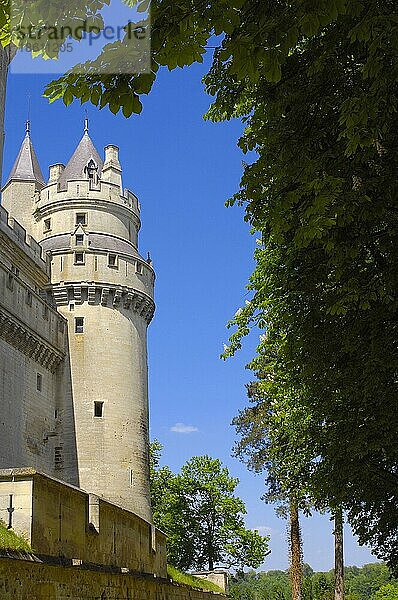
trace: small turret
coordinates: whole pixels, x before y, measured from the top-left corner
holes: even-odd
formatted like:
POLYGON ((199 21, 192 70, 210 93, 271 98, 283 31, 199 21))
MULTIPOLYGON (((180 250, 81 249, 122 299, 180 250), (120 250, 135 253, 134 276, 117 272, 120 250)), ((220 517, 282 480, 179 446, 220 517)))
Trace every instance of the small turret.
POLYGON ((8 178, 7 184, 12 181, 22 181, 35 182, 38 190, 45 186, 45 182, 30 136, 30 123, 29 119, 26 123, 26 130, 24 139, 19 152, 12 169, 8 178))
POLYGON ((2 191, 2 204, 7 211, 32 235, 34 230, 32 215, 34 209, 35 195, 43 189, 46 184, 31 140, 30 131, 30 121, 28 120, 26 124, 25 136, 7 181, 2 191))

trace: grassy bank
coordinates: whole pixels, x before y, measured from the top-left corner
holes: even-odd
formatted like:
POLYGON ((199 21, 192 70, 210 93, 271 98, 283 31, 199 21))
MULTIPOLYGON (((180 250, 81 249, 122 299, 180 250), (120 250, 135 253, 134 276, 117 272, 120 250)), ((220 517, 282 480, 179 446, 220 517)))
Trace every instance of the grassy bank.
POLYGON ((208 591, 219 593, 223 593, 223 591, 220 587, 213 583, 204 579, 190 575, 186 573, 181 572, 175 568, 168 564, 168 575, 170 579, 177 583, 188 585, 192 587, 199 588, 203 590, 208 591))
POLYGON ((0 549, 7 550, 12 550, 31 551, 29 544, 22 538, 18 536, 11 530, 7 529, 4 523, 0 521, 0 549))

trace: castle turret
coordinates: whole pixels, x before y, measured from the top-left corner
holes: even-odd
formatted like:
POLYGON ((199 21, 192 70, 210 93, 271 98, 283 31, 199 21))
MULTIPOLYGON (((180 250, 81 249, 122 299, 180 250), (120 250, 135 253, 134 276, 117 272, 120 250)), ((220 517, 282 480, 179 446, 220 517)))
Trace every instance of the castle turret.
POLYGON ((51 166, 49 183, 44 186, 37 181, 41 193, 36 196, 34 209, 35 235, 45 251, 50 251, 52 259, 50 291, 60 313, 67 319, 68 329, 79 480, 80 487, 117 503, 150 521, 147 363, 147 327, 154 313, 153 291, 155 275, 150 263, 141 257, 137 248, 140 225, 140 208, 136 195, 122 188, 121 170, 117 146, 107 146, 103 162, 90 137, 86 120, 84 134, 66 168, 59 164, 51 166))
POLYGON ((27 120, 25 135, 18 154, 6 183, 2 191, 2 205, 26 230, 29 234, 33 234, 34 228, 34 222, 32 216, 35 204, 36 196, 45 185, 44 179, 32 142, 30 134, 30 122, 27 120))

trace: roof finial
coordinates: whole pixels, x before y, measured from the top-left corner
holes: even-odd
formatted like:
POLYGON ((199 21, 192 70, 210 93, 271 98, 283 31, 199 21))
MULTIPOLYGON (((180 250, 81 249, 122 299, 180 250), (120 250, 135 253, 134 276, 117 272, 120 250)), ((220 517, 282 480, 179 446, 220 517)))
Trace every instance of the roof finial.
POLYGON ((88 117, 87 108, 85 111, 84 128, 84 133, 88 133, 89 127, 89 121, 88 117))
POLYGON ((26 134, 29 135, 30 133, 30 117, 31 99, 31 95, 29 91, 28 96, 28 106, 27 115, 27 119, 25 123, 26 129, 26 134))

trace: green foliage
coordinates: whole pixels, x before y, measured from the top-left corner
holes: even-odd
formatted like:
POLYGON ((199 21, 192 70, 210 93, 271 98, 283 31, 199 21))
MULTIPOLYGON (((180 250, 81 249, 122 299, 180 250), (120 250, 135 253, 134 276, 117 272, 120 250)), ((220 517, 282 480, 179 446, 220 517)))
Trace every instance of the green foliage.
POLYGON ((394 584, 390 583, 384 585, 377 590, 374 595, 374 600, 398 600, 398 583, 394 584))
POLYGON ((216 564, 241 569, 245 566, 257 567, 263 562, 267 549, 268 538, 260 536, 256 531, 245 530, 243 516, 246 512, 244 502, 233 495, 238 482, 219 461, 208 456, 194 457, 182 466, 181 473, 174 475, 168 467, 159 467, 161 446, 156 439, 151 446, 151 491, 155 524, 168 535, 167 547, 169 561, 180 569, 187 570, 191 568, 202 569, 208 567, 211 571, 216 564))
POLYGON ((181 584, 188 585, 192 587, 201 589, 217 593, 223 593, 223 590, 218 586, 212 582, 180 571, 174 567, 168 564, 167 570, 169 578, 175 582, 181 584))
POLYGON ((7 550, 15 550, 22 551, 31 552, 31 549, 27 541, 21 537, 15 534, 15 532, 11 529, 7 529, 4 523, 0 520, 0 549, 7 550))
MULTIPOLYGON (((345 567, 345 574, 346 600, 395 600, 396 596, 392 595, 397 591, 398 580, 392 580, 387 566, 381 563, 374 563, 361 567, 345 567)), ((233 578, 230 585, 230 595, 233 600, 291 600, 291 589, 288 571, 272 571, 256 573, 252 571, 233 578)), ((309 565, 304 564, 303 568, 304 580, 302 592, 302 600, 334 600, 334 571, 324 572, 314 572, 309 565)))

